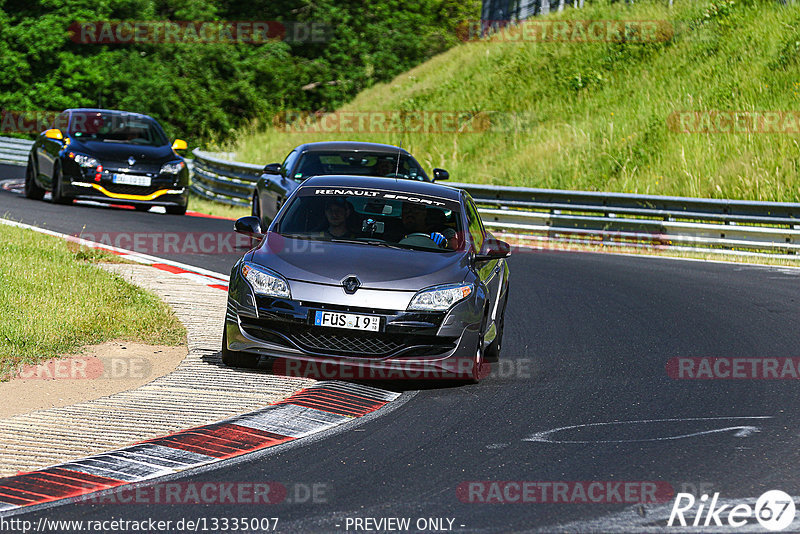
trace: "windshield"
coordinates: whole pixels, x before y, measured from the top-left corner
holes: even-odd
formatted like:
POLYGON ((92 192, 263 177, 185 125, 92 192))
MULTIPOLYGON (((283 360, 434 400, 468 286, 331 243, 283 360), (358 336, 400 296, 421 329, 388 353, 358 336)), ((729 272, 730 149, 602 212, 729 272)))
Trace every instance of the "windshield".
POLYGON ((307 187, 302 189, 276 222, 273 230, 286 237, 330 241, 346 241, 372 246, 385 246, 437 252, 445 252, 463 249, 464 245, 459 202, 435 197, 429 197, 396 191, 376 190, 331 189, 314 187, 307 187))
POLYGON ((303 155, 293 177, 297 180, 304 180, 309 177, 317 175, 355 175, 387 177, 427 181, 427 177, 416 161, 408 155, 399 155, 395 154, 336 151, 330 152, 310 152, 303 155))
POLYGON ((78 140, 85 141, 98 141, 108 143, 130 144, 148 146, 162 146, 168 143, 165 135, 159 125, 151 119, 142 116, 119 113, 95 112, 75 112, 71 117, 68 135, 78 140))

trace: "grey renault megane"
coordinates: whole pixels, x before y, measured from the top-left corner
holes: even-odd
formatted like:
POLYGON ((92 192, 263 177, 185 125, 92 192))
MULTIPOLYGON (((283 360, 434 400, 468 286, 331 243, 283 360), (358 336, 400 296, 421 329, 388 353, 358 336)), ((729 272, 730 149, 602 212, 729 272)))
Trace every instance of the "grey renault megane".
POLYGON ((246 253, 232 268, 222 348, 223 363, 237 367, 257 367, 261 355, 288 360, 407 371, 410 378, 413 372, 437 372, 437 376, 479 380, 484 361, 497 358, 501 348, 509 272, 506 260, 511 247, 486 232, 472 198, 465 191, 428 182, 357 176, 320 176, 307 179, 287 200, 265 233, 258 217, 244 217, 235 222, 235 230, 261 240, 256 248, 246 253))

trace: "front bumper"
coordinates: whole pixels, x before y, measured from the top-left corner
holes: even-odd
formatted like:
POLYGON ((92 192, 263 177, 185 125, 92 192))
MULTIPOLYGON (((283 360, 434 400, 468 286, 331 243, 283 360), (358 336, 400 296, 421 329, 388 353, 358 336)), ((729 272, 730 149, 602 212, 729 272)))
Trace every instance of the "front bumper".
POLYGON ((100 184, 81 181, 76 180, 64 185, 64 194, 71 198, 111 203, 130 204, 145 204, 155 206, 172 206, 177 205, 186 206, 188 202, 188 188, 162 184, 158 184, 148 187, 131 186, 119 187, 113 187, 108 184, 100 184))
POLYGON ((109 203, 156 206, 188 206, 188 187, 189 179, 188 172, 185 168, 177 175, 159 174, 156 169, 133 169, 109 167, 99 174, 92 168, 82 168, 68 158, 63 159, 64 179, 62 186, 62 194, 69 198, 109 203), (112 177, 116 173, 147 177, 151 185, 143 186, 114 183, 112 177))
MULTIPOLYGON (((239 283, 232 279, 225 324, 228 349, 293 360, 337 365, 340 372, 349 367, 399 371, 395 378, 424 378, 418 374, 434 372, 431 377, 438 378, 470 376, 480 336, 481 308, 472 298, 454 305, 448 312, 414 312, 360 308, 351 306, 254 296, 239 278, 239 283), (318 326, 312 325, 314 313, 320 310, 376 315, 380 317, 381 332, 363 332, 347 329, 318 326)), ((361 373, 360 378, 375 378, 381 376, 361 373)), ((343 375, 325 378, 353 378, 343 375)))

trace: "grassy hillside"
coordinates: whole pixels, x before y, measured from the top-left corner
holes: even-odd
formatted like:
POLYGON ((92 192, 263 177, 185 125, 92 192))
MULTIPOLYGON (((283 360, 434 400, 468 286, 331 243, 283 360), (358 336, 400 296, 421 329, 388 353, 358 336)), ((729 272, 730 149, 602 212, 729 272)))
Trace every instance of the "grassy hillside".
POLYGON ((659 43, 513 42, 501 39, 465 43, 386 83, 361 92, 344 110, 421 110, 519 113, 522 128, 506 132, 448 134, 402 133, 310 134, 270 130, 243 133, 233 149, 241 160, 262 163, 281 160, 291 147, 307 140, 346 139, 401 143, 428 167, 444 166, 457 181, 568 189, 618 191, 655 194, 799 201, 800 133, 680 134, 668 127, 669 114, 682 111, 800 111, 800 6, 762 0, 677 0, 671 10, 664 1, 638 2, 632 6, 600 1, 587 4, 587 8, 550 15, 549 20, 668 20, 675 32, 659 43))

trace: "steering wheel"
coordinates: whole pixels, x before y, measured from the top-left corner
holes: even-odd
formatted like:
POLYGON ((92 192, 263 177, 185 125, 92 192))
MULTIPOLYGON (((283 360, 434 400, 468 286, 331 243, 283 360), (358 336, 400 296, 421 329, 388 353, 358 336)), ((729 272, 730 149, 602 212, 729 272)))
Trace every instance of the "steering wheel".
POLYGON ((432 243, 441 248, 446 248, 447 244, 446 238, 440 234, 442 242, 438 242, 432 238, 431 234, 416 232, 410 234, 399 242, 401 244, 405 244, 421 246, 430 246, 427 244, 432 243), (420 240, 424 238, 424 242, 420 240))

